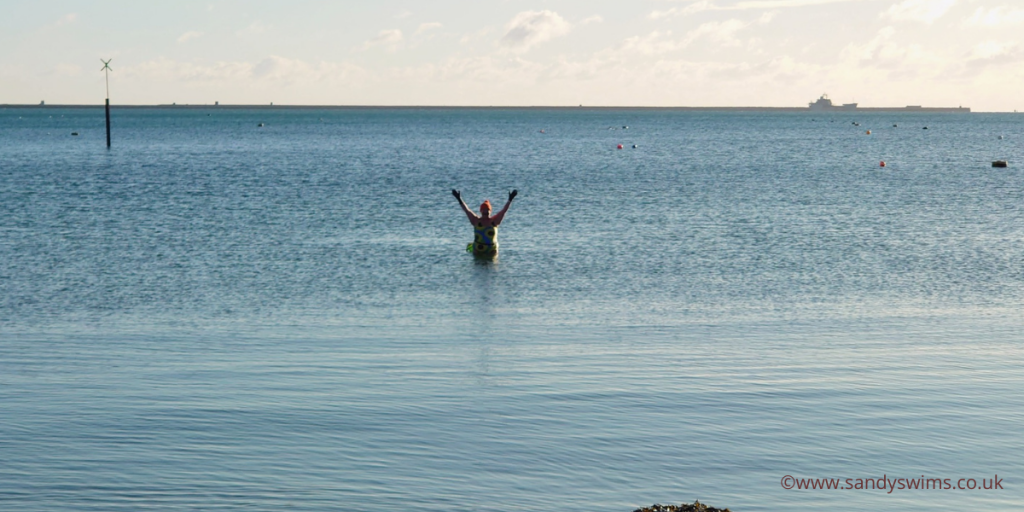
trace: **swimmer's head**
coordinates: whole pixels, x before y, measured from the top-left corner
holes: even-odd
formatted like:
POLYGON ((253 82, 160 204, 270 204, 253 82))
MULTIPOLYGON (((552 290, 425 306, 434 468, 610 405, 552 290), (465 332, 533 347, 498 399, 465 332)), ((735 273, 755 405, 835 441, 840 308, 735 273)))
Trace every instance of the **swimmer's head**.
POLYGON ((492 209, 491 205, 489 201, 490 200, 486 200, 480 205, 479 209, 482 215, 489 216, 490 213, 492 209))

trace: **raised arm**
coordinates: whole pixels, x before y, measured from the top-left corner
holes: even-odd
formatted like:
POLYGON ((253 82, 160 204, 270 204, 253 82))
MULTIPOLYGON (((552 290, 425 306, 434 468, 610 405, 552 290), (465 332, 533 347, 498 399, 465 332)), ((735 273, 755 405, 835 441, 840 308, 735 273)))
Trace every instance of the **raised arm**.
POLYGON ((479 217, 472 212, 465 203, 462 199, 460 191, 453 189, 452 194, 459 202, 462 209, 467 216, 471 223, 475 223, 475 222, 479 217))
POLYGON ((505 214, 509 208, 512 203, 513 199, 517 196, 518 192, 517 190, 514 190, 509 193, 508 201, 502 209, 502 210, 492 217, 495 226, 499 225, 502 221, 505 214))

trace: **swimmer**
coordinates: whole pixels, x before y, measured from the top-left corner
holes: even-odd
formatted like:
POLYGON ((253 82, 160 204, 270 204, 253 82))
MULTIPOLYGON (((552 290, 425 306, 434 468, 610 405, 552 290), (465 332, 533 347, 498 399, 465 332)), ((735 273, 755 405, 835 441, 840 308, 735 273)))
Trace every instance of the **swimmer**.
POLYGON ((494 216, 490 216, 491 206, 489 200, 485 200, 480 206, 480 216, 473 213, 462 199, 460 191, 453 189, 452 194, 459 202, 460 206, 474 227, 474 242, 467 247, 467 251, 472 252, 475 256, 485 258, 493 258, 497 256, 499 247, 498 240, 498 227, 513 200, 518 194, 516 189, 509 193, 508 200, 503 209, 494 216))

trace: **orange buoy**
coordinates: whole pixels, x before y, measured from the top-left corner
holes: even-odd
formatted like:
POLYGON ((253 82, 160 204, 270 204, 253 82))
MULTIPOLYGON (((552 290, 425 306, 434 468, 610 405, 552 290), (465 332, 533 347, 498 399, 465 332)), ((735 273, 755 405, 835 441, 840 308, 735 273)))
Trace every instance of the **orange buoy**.
POLYGON ((866 133, 867 135, 871 135, 871 131, 869 130, 867 130, 866 133))
POLYGON ((622 144, 618 144, 617 147, 617 149, 623 149, 623 145, 622 144))
POLYGON ((880 167, 886 167, 886 163, 885 161, 881 161, 880 163, 880 167))

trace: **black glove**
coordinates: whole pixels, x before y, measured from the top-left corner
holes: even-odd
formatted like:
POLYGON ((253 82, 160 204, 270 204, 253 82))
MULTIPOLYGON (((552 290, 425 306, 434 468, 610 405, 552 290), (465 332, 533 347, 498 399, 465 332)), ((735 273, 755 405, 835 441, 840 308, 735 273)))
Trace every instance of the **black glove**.
POLYGON ((518 192, 517 190, 514 190, 510 192, 508 197, 510 202, 517 196, 518 192))
POLYGON ((461 201, 461 195, 460 191, 453 189, 452 188, 451 194, 457 199, 461 201))

